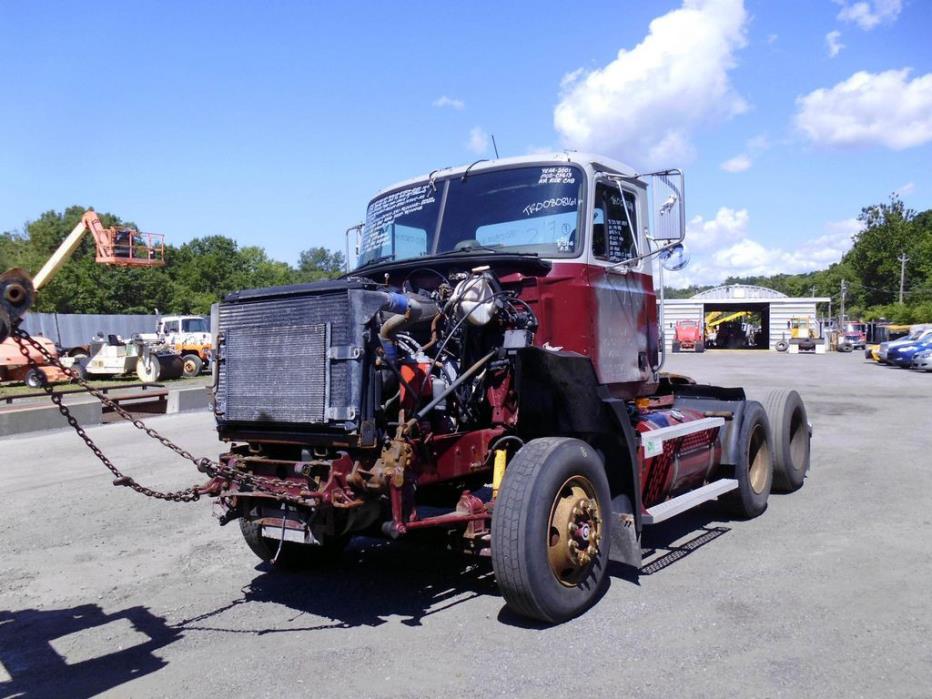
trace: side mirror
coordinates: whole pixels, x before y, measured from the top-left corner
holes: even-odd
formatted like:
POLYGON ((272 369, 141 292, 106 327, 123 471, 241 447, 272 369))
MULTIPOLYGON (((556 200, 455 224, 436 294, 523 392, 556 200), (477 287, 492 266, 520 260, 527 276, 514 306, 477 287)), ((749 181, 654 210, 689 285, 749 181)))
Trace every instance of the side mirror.
POLYGON ((362 232, 365 224, 360 223, 345 230, 345 245, 346 249, 345 260, 345 273, 349 273, 356 265, 356 261, 359 255, 362 232), (349 254, 352 248, 353 254, 349 254))
POLYGON ((681 270, 687 266, 690 259, 690 255, 683 244, 679 243, 665 249, 660 253, 659 258, 664 269, 668 271, 677 271, 681 270))
POLYGON ((685 182, 683 173, 679 170, 674 169, 640 176, 649 180, 649 198, 651 214, 651 236, 654 240, 667 242, 676 241, 681 242, 685 237, 685 182))

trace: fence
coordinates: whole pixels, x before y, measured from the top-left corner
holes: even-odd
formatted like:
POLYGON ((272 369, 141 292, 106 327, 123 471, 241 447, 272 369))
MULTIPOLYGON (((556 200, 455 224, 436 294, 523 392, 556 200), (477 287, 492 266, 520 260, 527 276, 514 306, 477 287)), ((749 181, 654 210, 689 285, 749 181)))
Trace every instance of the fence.
POLYGON ((158 316, 154 315, 86 314, 35 313, 31 311, 24 317, 23 328, 33 335, 43 335, 54 341, 61 348, 70 348, 85 345, 100 332, 105 336, 113 334, 128 338, 137 333, 155 333, 158 316))

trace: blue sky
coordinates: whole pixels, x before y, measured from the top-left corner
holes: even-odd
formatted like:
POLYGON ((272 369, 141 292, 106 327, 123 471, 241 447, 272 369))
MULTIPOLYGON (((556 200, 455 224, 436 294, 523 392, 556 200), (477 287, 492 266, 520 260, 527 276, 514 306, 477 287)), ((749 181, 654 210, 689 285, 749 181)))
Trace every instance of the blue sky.
POLYGON ((793 272, 825 266, 842 255, 860 208, 899 192, 910 207, 932 208, 932 53, 927 40, 932 4, 923 0, 818 1, 688 0, 681 2, 474 3, 146 2, 5 2, 0 5, 0 83, 5 103, 0 115, 0 230, 17 230, 44 211, 79 204, 113 212, 179 243, 199 235, 227 234, 245 245, 263 245, 274 258, 295 262, 299 251, 314 244, 342 249, 344 228, 362 219, 369 196, 391 182, 489 154, 487 134, 494 133, 502 156, 569 147, 601 151, 637 166, 683 166, 687 172, 687 202, 693 263, 677 281, 715 282, 727 274, 793 272))

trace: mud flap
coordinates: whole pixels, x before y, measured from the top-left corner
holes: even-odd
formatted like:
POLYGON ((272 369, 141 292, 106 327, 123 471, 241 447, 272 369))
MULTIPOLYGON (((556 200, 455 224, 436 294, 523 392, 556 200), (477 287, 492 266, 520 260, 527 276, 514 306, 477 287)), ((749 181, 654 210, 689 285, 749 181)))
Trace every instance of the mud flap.
POLYGON ((636 530, 633 508, 629 496, 621 494, 612 499, 612 524, 610 528, 611 541, 609 555, 609 561, 630 565, 639 570, 642 564, 642 553, 636 530))

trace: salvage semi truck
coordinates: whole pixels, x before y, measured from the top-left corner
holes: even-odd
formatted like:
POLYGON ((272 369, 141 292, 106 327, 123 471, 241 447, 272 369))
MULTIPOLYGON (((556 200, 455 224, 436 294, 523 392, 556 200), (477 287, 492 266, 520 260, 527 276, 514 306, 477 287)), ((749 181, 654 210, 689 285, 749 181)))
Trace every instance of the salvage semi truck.
POLYGON ((197 492, 215 496, 222 524, 237 521, 248 548, 273 567, 324 566, 356 535, 407 536, 433 527, 449 531, 445 541, 468 554, 489 557, 505 603, 519 615, 556 624, 590 608, 607 584, 609 561, 640 567, 642 529, 716 498, 733 517, 750 518, 765 512, 771 490, 793 491, 803 484, 809 465, 810 427, 800 395, 784 388, 752 401, 741 388, 704 385, 663 371, 664 348, 654 275, 680 258, 685 222, 683 175, 675 170, 643 175, 615 160, 573 152, 478 162, 404 181, 378 193, 369 203, 354 270, 338 280, 229 293, 214 310, 214 409, 219 438, 231 444, 216 466, 197 461, 212 479, 197 492))
POLYGON ((761 403, 749 400, 742 389, 703 385, 666 378, 653 276, 654 262, 682 244, 685 225, 683 176, 677 170, 642 176, 620 162, 596 156, 570 153, 479 162, 403 182, 378 193, 369 203, 355 270, 340 280, 232 293, 217 308, 216 412, 219 437, 236 445, 220 460, 250 474, 278 481, 292 500, 238 486, 219 497, 227 519, 238 519, 247 544, 260 558, 280 564, 325 564, 354 534, 376 532, 394 538, 429 527, 449 528, 464 551, 489 557, 507 605, 522 615, 553 623, 572 618, 593 603, 606 581, 609 559, 639 566, 641 529, 715 497, 739 518, 762 514, 772 487, 786 491, 799 489, 809 466, 810 429, 802 399, 792 390, 775 391, 761 403))

